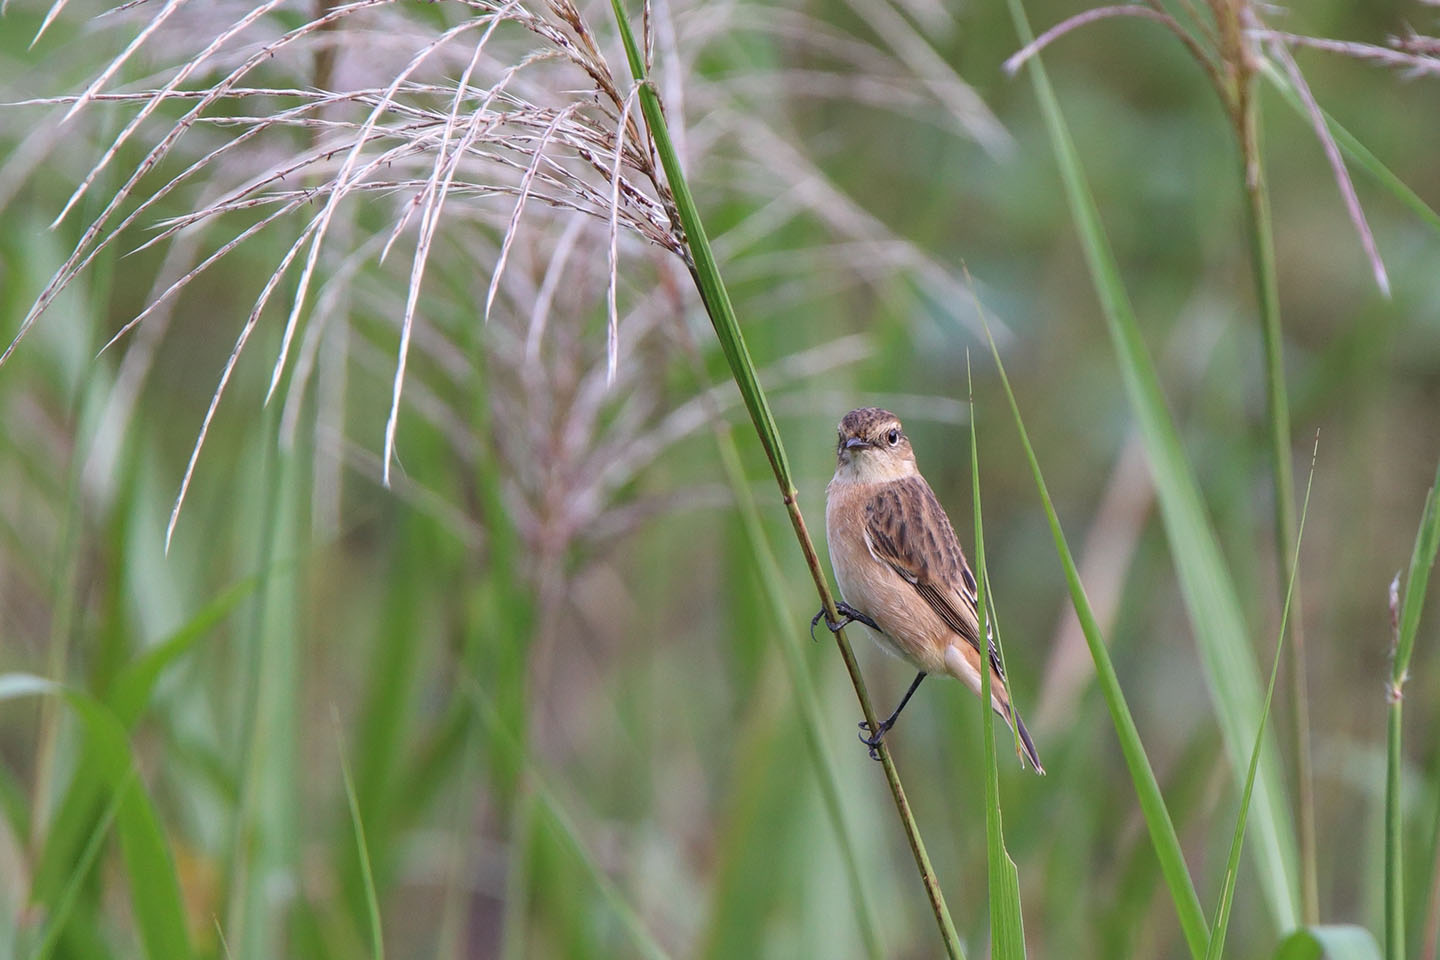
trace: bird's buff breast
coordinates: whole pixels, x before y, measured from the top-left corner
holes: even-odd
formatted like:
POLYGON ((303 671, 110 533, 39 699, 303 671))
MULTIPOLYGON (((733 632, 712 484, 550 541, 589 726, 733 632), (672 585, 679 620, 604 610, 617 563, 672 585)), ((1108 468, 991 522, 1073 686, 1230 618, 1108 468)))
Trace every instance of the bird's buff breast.
POLYGON ((871 553, 865 538, 865 505, 882 485, 833 482, 827 490, 826 528, 832 566, 843 600, 876 622, 882 631, 869 631, 881 648, 929 674, 947 672, 942 652, 949 642, 949 630, 907 581, 871 553))

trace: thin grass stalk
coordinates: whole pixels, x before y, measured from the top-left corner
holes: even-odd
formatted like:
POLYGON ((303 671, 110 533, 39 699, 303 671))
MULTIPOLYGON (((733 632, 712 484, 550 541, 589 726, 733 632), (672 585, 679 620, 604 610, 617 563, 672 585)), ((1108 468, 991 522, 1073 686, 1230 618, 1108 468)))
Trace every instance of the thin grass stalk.
MULTIPOLYGON (((754 367, 671 138, 656 91, 648 79, 645 63, 620 0, 612 0, 612 7, 634 80, 639 84, 639 98, 651 140, 660 159, 693 262, 689 266, 704 305, 779 486, 784 503, 828 620, 838 620, 838 611, 797 501, 797 493, 780 435, 754 367)), ((956 960, 965 955, 888 747, 882 743, 878 750, 884 773, 949 957, 956 960)), ((851 646, 841 629, 833 633, 868 726, 878 730, 877 718, 851 646)))
MULTIPOLYGON (((1108 708, 1150 837, 1192 958, 1201 960, 1207 951, 1211 933, 1186 864, 1175 828, 1122 690, 1105 641, 1080 579, 1077 567, 1057 515, 996 344, 986 326, 987 339, 1048 521, 1057 552, 1064 571, 1073 605, 1096 668, 1097 683, 1108 708)), ((1037 60, 1031 69, 1040 69, 1037 60)))
POLYGON ((1316 841, 1303 624, 1297 554, 1292 560, 1290 545, 1296 542, 1293 471, 1291 458, 1290 419, 1284 368, 1281 315, 1271 213, 1260 141, 1258 100, 1253 79, 1246 81, 1236 120, 1242 163, 1242 179, 1246 200, 1247 228, 1264 351, 1266 392, 1273 488, 1274 534, 1282 606, 1289 603, 1289 591, 1295 591, 1286 664, 1290 675, 1291 738, 1290 749, 1296 786, 1300 852, 1301 916, 1306 926, 1318 923, 1318 884, 1316 868, 1316 841))
MULTIPOLYGON (((262 439, 262 459, 259 469, 264 487, 260 512, 262 521, 256 566, 260 579, 254 592, 245 648, 245 685, 236 768, 240 787, 238 803, 233 813, 232 834, 224 875, 230 886, 224 926, 229 932, 228 941, 243 956, 250 947, 242 932, 253 907, 249 902, 255 840, 260 773, 259 759, 264 747, 264 727, 259 712, 267 683, 264 674, 265 629, 267 614, 278 580, 275 558, 284 469, 279 460, 284 454, 262 439)), ((271 405, 262 420, 261 437, 273 437, 278 423, 278 405, 271 405)))
POLYGON ((381 912, 360 807, 346 754, 337 707, 333 713, 341 772, 361 870, 365 896, 371 955, 375 960, 383 960, 385 954, 381 912))
MULTIPOLYGON (((1268 719, 1296 588, 1300 548, 1313 483, 1315 457, 1313 453, 1311 467, 1294 547, 1294 557, 1284 599, 1273 661, 1264 703, 1238 808, 1236 824, 1228 857, 1221 894, 1217 906, 1207 960, 1221 960, 1229 924, 1251 798, 1264 740, 1263 733, 1268 719)), ((1315 448, 1318 454, 1318 435, 1315 448)))
POLYGON ((1402 701, 1395 697, 1387 712, 1387 768, 1384 822, 1385 838, 1385 888, 1384 893, 1385 911, 1385 960, 1403 960, 1405 953, 1403 859, 1403 815, 1400 802, 1402 753, 1401 748, 1402 722, 1402 701))
MULTIPOLYGON (((528 955, 528 918, 531 894, 532 842, 535 814, 533 809, 535 801, 526 773, 521 769, 514 780, 511 812, 507 825, 510 848, 508 852, 504 891, 505 898, 501 922, 500 960, 521 960, 528 955)), ((516 751, 522 762, 526 754, 516 751)))
POLYGON ((1399 583, 1392 585, 1392 616, 1395 629, 1391 677, 1388 690, 1387 769, 1385 807, 1385 960, 1403 960, 1405 952, 1403 856, 1403 814, 1401 800, 1403 693, 1430 574, 1440 541, 1440 465, 1437 464, 1436 479, 1427 495, 1405 583, 1402 607, 1394 593, 1399 583))

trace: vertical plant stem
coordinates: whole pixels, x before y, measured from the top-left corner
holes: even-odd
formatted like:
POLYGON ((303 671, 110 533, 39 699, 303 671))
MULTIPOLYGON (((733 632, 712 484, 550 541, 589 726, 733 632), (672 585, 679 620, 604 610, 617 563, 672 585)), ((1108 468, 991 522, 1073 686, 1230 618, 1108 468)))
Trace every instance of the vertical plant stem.
MULTIPOLYGON (((691 273, 776 479, 785 506, 828 620, 838 620, 834 601, 800 508, 783 443, 754 367, 669 133, 656 90, 648 81, 645 63, 620 0, 611 1, 634 81, 640 84, 639 97, 648 130, 664 169, 692 258, 691 273)), ((878 749, 884 773, 949 957, 964 958, 961 944, 890 753, 883 743, 878 749)), ((842 629, 833 634, 866 720, 872 729, 878 728, 877 719, 852 649, 842 629)))
POLYGON ((1385 835, 1385 937, 1384 942, 1385 960, 1403 960, 1405 953, 1403 876, 1403 820, 1400 800, 1401 782, 1401 767, 1402 699, 1392 687, 1387 726, 1387 773, 1384 823, 1385 835))
POLYGON ((1385 960, 1403 960, 1405 953, 1403 861, 1403 813, 1401 803, 1401 787, 1403 692, 1431 571, 1440 543, 1440 469, 1438 464, 1436 478, 1427 495, 1405 582, 1402 606, 1399 591, 1399 575, 1391 588, 1391 613, 1394 632, 1391 679, 1388 690, 1387 771, 1385 806, 1385 960))
POLYGON ((1266 392, 1272 466, 1274 529, 1281 604, 1286 602, 1287 585, 1295 581, 1287 661, 1290 676, 1291 738, 1290 750, 1297 793, 1302 919, 1307 926, 1318 922, 1318 888, 1316 868, 1316 843, 1309 729, 1301 587, 1295 571, 1299 556, 1292 557, 1290 546, 1296 539, 1293 473, 1290 446, 1290 420, 1285 378, 1279 294, 1268 191, 1259 141, 1258 109, 1252 80, 1240 106, 1243 114, 1237 122, 1242 158, 1249 241, 1264 348, 1266 392))

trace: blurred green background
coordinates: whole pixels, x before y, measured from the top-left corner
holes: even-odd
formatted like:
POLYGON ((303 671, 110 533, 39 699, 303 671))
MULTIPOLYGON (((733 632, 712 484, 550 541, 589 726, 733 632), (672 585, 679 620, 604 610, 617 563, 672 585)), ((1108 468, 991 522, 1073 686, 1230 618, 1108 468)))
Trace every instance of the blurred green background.
MULTIPOLYGON (((854 737, 859 711, 832 643, 803 638, 816 599, 778 496, 684 269, 656 247, 620 236, 618 372, 606 378, 607 226, 532 202, 487 322, 483 305, 515 198, 457 194, 448 201, 419 298, 390 488, 381 485, 384 433, 418 216, 382 264, 377 253, 416 191, 376 191, 341 206, 275 397, 263 403, 296 285, 292 269, 258 322, 215 414, 167 554, 165 526, 217 381, 267 279, 323 200, 245 243, 97 358, 99 347, 176 279, 255 220, 244 210, 125 258, 172 218, 304 150, 313 131, 293 127, 257 137, 164 197, 69 283, 0 371, 0 673, 47 676, 110 706, 128 733, 152 820, 93 783, 97 737, 73 702, 51 696, 0 701, 0 956, 163 956, 167 856, 185 904, 178 944, 208 957, 373 955, 374 920, 392 957, 866 957, 865 916, 885 957, 935 957, 940 944, 879 769, 854 737), (734 431, 783 579, 787 621, 776 623, 709 429, 718 410, 734 431), (829 754, 861 883, 851 882, 814 758, 829 754), (818 745, 799 705, 783 646, 794 648, 819 700, 818 745)), ((1000 69, 1018 44, 1003 4, 903 0, 812 0, 797 5, 657 3, 656 67, 699 202, 796 468, 801 505, 818 540, 837 418, 852 406, 882 404, 904 418, 927 477, 971 543, 965 364, 973 364, 989 564, 1014 688, 1050 774, 1040 780, 1002 761, 1006 837, 1019 874, 1032 956, 1109 958, 1186 955, 967 289, 962 262, 998 329, 1009 374, 1208 912, 1220 887, 1237 798, 1118 370, 1029 83, 1000 69)), ((1263 84, 1264 161, 1271 180, 1295 462, 1301 488, 1320 434, 1301 573, 1316 796, 1320 919, 1380 928, 1389 580, 1406 565, 1440 442, 1440 234, 1359 171, 1355 181, 1394 288, 1379 295, 1314 130, 1263 84)), ((1245 612, 1258 672, 1269 669, 1279 620, 1262 360, 1234 137, 1202 73, 1155 23, 1121 19, 1088 26, 1045 53, 1245 612)), ((0 110, 0 330, 7 342, 84 230, 189 104, 168 104, 147 119, 58 228, 47 226, 139 107, 100 101, 65 122, 63 103, 0 110)), ((988 950, 979 711, 958 683, 925 685, 889 741, 969 955, 988 950)), ((1320 52, 1296 52, 1318 100, 1424 200, 1440 200, 1435 81, 1320 52)), ((32 47, 46 7, 12 0, 0 22, 0 100, 78 95, 161 8, 96 19, 97 4, 72 2, 32 47)), ((459 4, 382 4, 344 19, 329 63, 303 44, 271 57, 245 83, 278 88, 382 89, 428 39, 476 12, 459 4)), ((1426 615, 1406 696, 1408 926, 1422 956, 1440 810, 1436 616, 1426 615)), ((1369 42, 1435 24, 1434 6, 1320 0, 1265 15, 1286 31, 1369 42)), ((105 89, 153 90, 250 4, 182 8, 105 89)), ((148 174, 122 212, 285 98, 228 101, 148 174)), ((1267 957, 1279 939, 1248 856, 1242 862, 1229 955, 1267 957)), ((873 697, 887 713, 911 675, 854 634, 873 697)), ((322 9, 283 5, 236 42, 230 65, 322 9)), ((463 43, 415 75, 452 90, 470 55, 463 43)), ((506 35, 477 73, 487 85, 534 40, 506 35)), ((583 8, 612 64, 622 65, 607 4, 583 8)), ((1027 12, 1042 30, 1081 8, 1036 0, 1027 12)), ((1274 719, 1289 743, 1284 678, 1274 719)), ((210 64, 185 85, 217 82, 210 64)))

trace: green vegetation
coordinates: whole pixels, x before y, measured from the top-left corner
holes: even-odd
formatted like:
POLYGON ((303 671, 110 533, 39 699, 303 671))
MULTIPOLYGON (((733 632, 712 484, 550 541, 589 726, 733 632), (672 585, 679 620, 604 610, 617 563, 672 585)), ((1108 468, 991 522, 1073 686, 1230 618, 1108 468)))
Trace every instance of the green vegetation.
POLYGON ((1287 12, 1225 0, 1077 9, 1046 0, 957 6, 926 0, 819 0, 811 4, 394 2, 216 5, 145 2, 95 19, 100 7, 10 0, 0 25, 0 412, 0 957, 920 957, 1386 957, 1434 958, 1440 921, 1440 648, 1426 586, 1440 540, 1440 318, 1435 9, 1323 1, 1287 12), (1007 678, 1047 761, 1047 777, 1022 773, 991 713, 957 683, 926 684, 873 763, 854 735, 910 678, 852 629, 812 644, 803 631, 817 605, 835 613, 821 522, 838 416, 863 403, 897 411, 975 563, 985 623, 1003 627, 1007 678), (1301 507, 1291 474, 1312 469, 1301 507))

